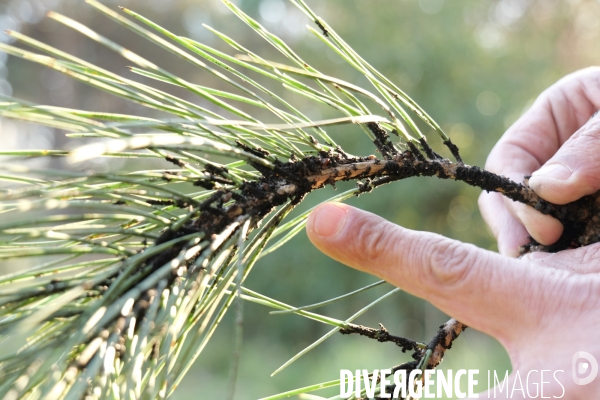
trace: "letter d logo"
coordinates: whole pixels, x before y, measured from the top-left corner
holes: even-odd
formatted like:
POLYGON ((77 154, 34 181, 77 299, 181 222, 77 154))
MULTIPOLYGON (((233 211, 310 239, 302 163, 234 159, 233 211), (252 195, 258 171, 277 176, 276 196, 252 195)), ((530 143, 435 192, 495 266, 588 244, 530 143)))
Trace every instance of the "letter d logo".
POLYGON ((572 359, 572 377, 574 382, 578 385, 586 385, 590 383, 595 379, 598 374, 598 363, 596 359, 589 353, 582 351, 578 351, 580 352, 575 353, 572 359), (589 373, 586 377, 585 375, 589 373))

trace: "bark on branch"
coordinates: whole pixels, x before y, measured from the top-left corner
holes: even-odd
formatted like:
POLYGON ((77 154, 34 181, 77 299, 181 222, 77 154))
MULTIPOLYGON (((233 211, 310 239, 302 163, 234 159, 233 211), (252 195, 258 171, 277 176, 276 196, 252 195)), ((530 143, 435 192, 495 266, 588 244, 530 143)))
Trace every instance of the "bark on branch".
POLYGON ((275 170, 267 170, 261 166, 259 170, 265 175, 260 181, 248 184, 244 189, 249 189, 247 201, 235 204, 242 209, 234 208, 236 212, 253 214, 256 206, 264 210, 271 209, 268 205, 276 206, 291 198, 300 199, 306 194, 327 185, 335 185, 336 181, 367 180, 366 184, 360 184, 361 192, 369 191, 375 186, 415 176, 427 176, 461 181, 489 192, 497 192, 512 200, 525 204, 545 214, 551 215, 560 221, 565 229, 562 237, 554 245, 542 246, 533 241, 525 247, 523 251, 538 250, 554 252, 569 248, 583 246, 600 241, 600 197, 596 195, 587 196, 575 202, 564 205, 557 205, 545 201, 529 188, 526 181, 521 184, 504 177, 479 168, 461 163, 454 163, 447 159, 425 159, 421 154, 415 155, 413 151, 404 151, 384 161, 373 156, 353 158, 335 153, 324 153, 317 157, 309 157, 293 162, 278 164, 275 170), (258 192, 260 199, 252 199, 258 192))
POLYGON ((432 351, 432 353, 427 363, 426 369, 434 369, 440 364, 446 351, 451 348, 453 341, 468 327, 455 319, 451 319, 444 324, 441 325, 437 335, 431 340, 427 347, 432 351))
POLYGON ((385 327, 380 323, 380 329, 376 329, 359 325, 350 324, 348 328, 341 329, 340 333, 345 335, 352 334, 357 334, 382 342, 392 342, 401 348, 402 352, 416 350, 420 348, 419 344, 416 341, 397 336, 391 335, 385 327))

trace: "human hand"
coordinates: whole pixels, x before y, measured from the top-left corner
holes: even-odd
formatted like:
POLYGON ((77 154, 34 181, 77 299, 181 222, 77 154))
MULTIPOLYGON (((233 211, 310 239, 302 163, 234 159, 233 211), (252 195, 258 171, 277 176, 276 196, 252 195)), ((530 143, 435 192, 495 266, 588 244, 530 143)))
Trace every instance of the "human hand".
MULTIPOLYGON (((510 177, 517 182, 523 182, 524 176, 530 176, 529 185, 543 199, 556 204, 565 204, 600 190, 600 117, 590 118, 600 107, 600 68, 596 67, 582 70, 567 76, 541 94, 531 107, 503 136, 488 156, 486 170, 510 177)), ((484 193, 480 196, 479 205, 483 216, 498 241, 498 247, 501 254, 517 256, 519 246, 526 244, 529 236, 546 245, 554 243, 561 235, 563 228, 559 221, 532 208, 508 199, 497 193, 484 193)))
MULTIPOLYGON (((556 254, 533 253, 520 259, 511 258, 427 232, 417 232, 402 228, 374 215, 343 204, 327 203, 320 206, 311 213, 307 223, 307 233, 313 244, 327 255, 351 267, 376 275, 414 295, 426 299, 443 311, 469 326, 495 337, 508 352, 513 368, 508 384, 512 389, 517 370, 523 382, 529 371, 540 370, 565 371, 556 375, 560 385, 550 375, 546 375, 543 395, 550 398, 579 399, 597 398, 600 394, 600 378, 585 386, 577 386, 571 377, 573 355, 579 351, 587 351, 600 361, 600 342, 597 338, 600 316, 600 244, 561 252, 556 254)), ((494 397, 516 399, 522 392, 516 391, 513 397, 494 397)), ((488 394, 482 394, 479 398, 495 398, 488 394)), ((536 387, 530 387, 530 395, 535 393, 536 387)))

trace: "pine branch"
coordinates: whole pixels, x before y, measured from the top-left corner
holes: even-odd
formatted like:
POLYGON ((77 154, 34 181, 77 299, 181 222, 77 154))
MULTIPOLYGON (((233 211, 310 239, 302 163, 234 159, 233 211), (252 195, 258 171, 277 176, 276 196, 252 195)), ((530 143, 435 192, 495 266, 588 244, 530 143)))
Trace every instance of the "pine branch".
MULTIPOLYGON (((395 291, 386 294, 343 321, 287 305, 241 286, 257 260, 301 231, 307 212, 285 223, 286 216, 311 192, 340 181, 357 181, 357 188, 331 199, 338 202, 394 181, 417 176, 454 180, 501 194, 559 219, 565 227, 562 238, 552 246, 531 245, 524 250, 558 250, 600 241, 600 204, 593 195, 567 205, 553 205, 539 198, 528 186, 464 163, 458 149, 440 127, 417 103, 359 55, 301 0, 290 0, 320 28, 308 28, 316 37, 362 74, 373 87, 371 91, 318 71, 280 39, 229 1, 222 0, 233 13, 291 62, 292 66, 265 60, 223 33, 207 28, 242 56, 235 57, 169 31, 131 10, 122 9, 129 18, 93 0, 86 1, 100 13, 235 89, 239 94, 190 83, 70 18, 51 12, 49 17, 117 53, 134 66, 129 69, 145 79, 173 84, 202 101, 189 101, 142 82, 124 77, 14 31, 6 33, 35 51, 0 42, 0 51, 47 67, 107 93, 169 115, 162 119, 43 106, 11 98, 0 97, 0 116, 66 130, 68 137, 105 139, 70 151, 58 150, 1 151, 0 155, 13 158, 1 166, 0 180, 12 183, 0 192, 1 213, 11 213, 11 219, 0 223, 0 261, 29 258, 32 267, 0 278, 0 367, 3 371, 0 397, 79 398, 90 394, 102 398, 157 398, 171 395, 186 372, 201 353, 232 303, 245 299, 331 325, 334 329, 279 368, 278 372, 337 332, 356 333, 412 350, 415 360, 397 368, 435 368, 465 326, 451 319, 427 346, 377 330, 356 325, 350 322, 395 291), (138 160, 149 158, 166 160, 170 168, 106 173, 27 169, 18 162, 27 157, 65 157, 74 164, 104 157, 138 160), (370 140, 382 157, 350 155, 337 145, 326 129, 340 124, 357 126, 370 140), (339 117, 314 122, 276 91, 252 78, 256 74, 316 105, 328 106, 339 117), (434 152, 412 117, 424 121, 448 149, 456 163, 434 152), (264 123, 243 107, 268 113, 281 123, 264 123), (270 239, 282 234, 280 241, 263 253, 270 239), (383 115, 372 113, 370 105, 383 115)), ((292 392, 307 393, 324 386, 315 385, 292 392)))

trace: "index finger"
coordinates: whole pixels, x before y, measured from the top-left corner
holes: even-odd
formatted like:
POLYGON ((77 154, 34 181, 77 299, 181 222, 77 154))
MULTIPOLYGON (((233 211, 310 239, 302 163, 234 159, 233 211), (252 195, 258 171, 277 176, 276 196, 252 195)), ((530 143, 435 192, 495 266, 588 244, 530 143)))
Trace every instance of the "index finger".
POLYGON ((564 281, 570 273, 561 270, 551 273, 539 265, 533 264, 525 268, 525 264, 476 247, 449 239, 435 234, 408 230, 391 223, 377 216, 344 204, 327 203, 319 206, 310 215, 306 227, 309 239, 321 251, 346 265, 375 275, 419 297, 426 299, 459 321, 498 338, 517 338, 529 329, 535 328, 543 316, 538 310, 555 296, 556 282, 564 281))

